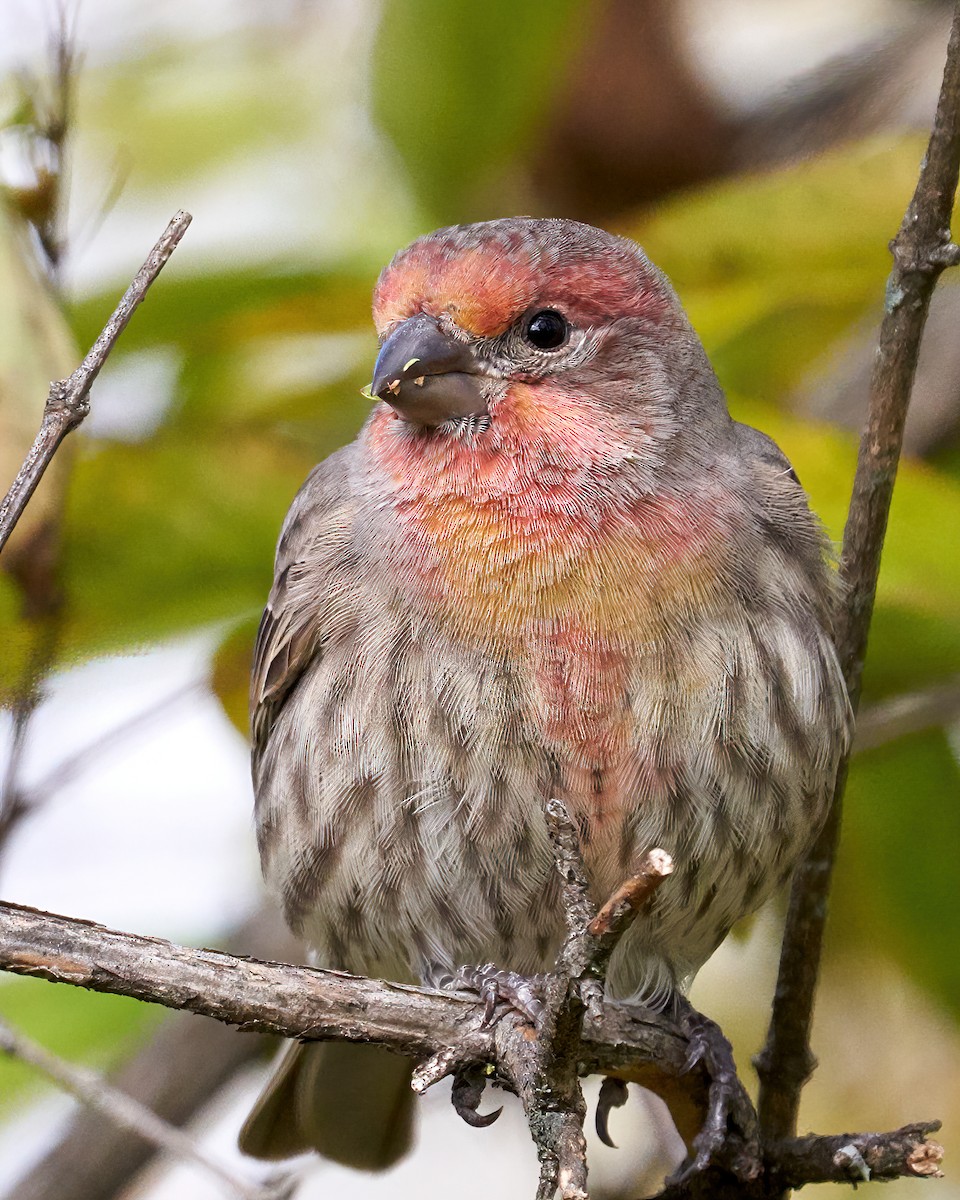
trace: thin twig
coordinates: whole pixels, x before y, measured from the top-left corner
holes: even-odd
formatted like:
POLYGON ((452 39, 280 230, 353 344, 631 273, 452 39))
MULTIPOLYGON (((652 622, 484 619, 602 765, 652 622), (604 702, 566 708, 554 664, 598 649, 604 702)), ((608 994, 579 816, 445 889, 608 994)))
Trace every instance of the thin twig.
POLYGON ((281 1200, 292 1195, 293 1187, 290 1180, 261 1186, 238 1176, 206 1154, 188 1134, 158 1117, 152 1110, 112 1086, 93 1070, 61 1059, 30 1040, 0 1019, 0 1050, 33 1067, 85 1105, 98 1111, 114 1122, 179 1159, 193 1162, 215 1177, 229 1192, 246 1200, 281 1200))
POLYGON ((100 370, 132 315, 183 236, 192 219, 189 213, 180 210, 173 218, 130 285, 83 362, 68 378, 51 384, 39 432, 0 508, 0 549, 1 551, 64 437, 81 424, 89 411, 89 391, 100 370))
MULTIPOLYGON (((956 3, 944 74, 933 130, 914 196, 892 245, 894 264, 887 286, 886 307, 872 379, 869 418, 861 443, 841 558, 845 602, 837 620, 836 642, 852 705, 856 708, 885 532, 922 332, 935 282, 944 268, 960 262, 960 248, 950 243, 949 226, 960 169, 960 2, 956 3)), ((764 1142, 783 1140, 795 1131, 801 1089, 814 1064, 809 1039, 829 893, 841 820, 841 800, 847 772, 846 760, 841 764, 829 817, 812 850, 797 870, 791 893, 770 1027, 765 1046, 756 1061, 760 1082, 758 1110, 764 1142)))
POLYGON ((939 683, 921 691, 889 697, 866 708, 858 716, 853 752, 857 754, 871 750, 905 736, 938 728, 944 728, 960 719, 960 675, 947 681, 939 683))
POLYGON ((604 904, 587 927, 586 932, 594 942, 591 952, 593 967, 599 973, 605 973, 610 958, 619 941, 637 916, 651 900, 655 892, 674 870, 673 858, 661 848, 654 848, 646 853, 637 868, 637 873, 625 881, 604 904))
MULTIPOLYGON (((138 712, 108 730, 104 734, 67 757, 34 784, 19 789, 19 803, 28 811, 73 781, 93 763, 168 712, 190 697, 204 692, 203 683, 193 681, 178 688, 149 707, 138 712)), ((3 841, 2 817, 0 817, 0 848, 3 841)))
POLYGON ((561 896, 568 933, 558 959, 558 968, 566 973, 577 985, 590 1011, 602 996, 608 965, 617 945, 630 926, 674 868, 672 857, 659 847, 648 851, 639 865, 636 875, 626 880, 597 911, 590 897, 576 825, 562 801, 553 798, 546 806, 547 826, 562 884, 561 896))
POLYGON ((783 1188, 796 1188, 805 1184, 825 1182, 852 1183, 885 1180, 906 1176, 940 1178, 943 1150, 939 1143, 929 1140, 929 1135, 940 1130, 940 1121, 917 1122, 888 1133, 845 1134, 826 1136, 813 1134, 784 1142, 775 1148, 777 1182, 783 1188))
MULTIPOLYGON (((545 978, 544 1009, 535 1044, 512 1058, 509 1047, 500 1047, 512 1082, 521 1100, 541 1164, 538 1200, 550 1200, 557 1190, 565 1200, 587 1200, 586 1144, 583 1132, 585 1106, 578 1075, 585 1015, 592 1024, 603 1022, 605 969, 616 945, 640 907, 639 888, 626 883, 598 914, 590 894, 577 827, 563 801, 551 798, 544 810, 561 884, 561 898, 567 932, 553 971, 545 978), (638 899, 635 908, 622 901, 628 894, 638 899)), ((642 889, 647 898, 668 872, 649 884, 658 867, 651 864, 642 889)), ((670 857, 657 850, 650 862, 662 866, 670 857)))

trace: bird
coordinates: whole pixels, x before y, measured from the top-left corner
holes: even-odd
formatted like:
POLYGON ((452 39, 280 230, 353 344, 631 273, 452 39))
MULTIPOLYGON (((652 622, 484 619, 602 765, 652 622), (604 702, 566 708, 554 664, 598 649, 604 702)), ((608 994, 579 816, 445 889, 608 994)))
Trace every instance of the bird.
MULTIPOLYGON (((830 544, 788 459, 767 435, 731 418, 721 386, 670 282, 634 241, 569 219, 516 217, 444 227, 415 240, 382 271, 373 295, 379 349, 368 394, 374 406, 357 439, 315 466, 290 508, 280 534, 272 588, 255 643, 251 698, 256 826, 264 879, 319 966, 425 984, 475 963, 525 975, 550 969, 565 926, 543 805, 559 797, 577 825, 591 895, 602 904, 653 846, 667 851, 676 868, 619 944, 608 975, 608 991, 663 1009, 685 989, 731 928, 785 882, 824 821, 838 764, 850 740, 851 711, 831 632, 839 595, 830 544)), ((376 1047, 331 1042, 291 1046, 247 1121, 239 1142, 249 1154, 275 1159, 310 1149, 365 1170, 382 1170, 407 1152, 412 1134, 408 1061, 376 1047)))

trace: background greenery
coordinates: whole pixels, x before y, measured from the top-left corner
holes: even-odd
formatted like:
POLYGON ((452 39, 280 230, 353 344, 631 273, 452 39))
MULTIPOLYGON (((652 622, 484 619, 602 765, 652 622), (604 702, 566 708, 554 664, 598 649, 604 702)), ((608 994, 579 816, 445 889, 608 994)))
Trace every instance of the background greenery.
MULTIPOLYGON (((120 202, 78 256, 80 269, 64 317, 75 346, 88 347, 125 281, 176 206, 192 209, 196 224, 123 338, 104 375, 131 379, 132 423, 75 438, 62 515, 62 626, 56 666, 133 649, 203 628, 219 629, 213 687, 243 733, 251 634, 270 583, 274 539, 287 504, 311 465, 359 429, 375 343, 369 320, 369 294, 377 272, 392 250, 434 225, 518 211, 554 211, 531 170, 562 85, 591 29, 581 6, 565 0, 543 21, 540 6, 489 0, 482 6, 388 0, 379 15, 241 25, 215 38, 152 38, 91 59, 82 67, 75 113, 75 190, 82 207, 122 174, 120 202), (260 223, 234 219, 247 189, 260 223), (140 384, 159 401, 140 408, 140 384)), ((640 240, 674 282, 728 393, 733 414, 770 432, 788 453, 833 538, 840 540, 855 458, 854 435, 801 417, 786 402, 881 310, 890 238, 912 191, 924 140, 917 132, 887 132, 835 146, 802 162, 738 172, 661 195, 655 205, 608 210, 605 223, 640 240)), ((925 1087, 905 1092, 890 1080, 932 1080, 920 1058, 891 1067, 896 1045, 916 1056, 919 1028, 940 1042, 937 1098, 958 1061, 960 1006, 960 791, 956 732, 932 728, 857 757, 851 775, 817 1047, 825 1064, 804 1113, 805 1123, 840 1128, 895 1124, 931 1115, 925 1087), (877 1039, 850 1057, 851 1029, 877 1039)), ((897 487, 865 680, 864 704, 929 687, 960 673, 960 456, 949 442, 932 459, 904 461, 897 487)), ((46 284, 30 268, 21 189, 3 210, 3 290, 23 310, 43 313, 0 342, 5 472, 10 475, 42 403, 45 379, 64 373, 66 334, 46 284)), ((62 1053, 108 1062, 153 1019, 146 1007, 15 981, 0 989, 2 1011, 62 1053)), ((777 940, 771 932, 749 976, 714 975, 714 1010, 733 1026, 744 1063, 759 1040, 777 940)), ((0 688, 13 695, 38 638, 38 621, 25 610, 22 578, 0 572, 0 688)), ((27 1073, 0 1062, 0 1105, 16 1104, 27 1073)), ((10 101, 8 124, 30 122, 10 101)))

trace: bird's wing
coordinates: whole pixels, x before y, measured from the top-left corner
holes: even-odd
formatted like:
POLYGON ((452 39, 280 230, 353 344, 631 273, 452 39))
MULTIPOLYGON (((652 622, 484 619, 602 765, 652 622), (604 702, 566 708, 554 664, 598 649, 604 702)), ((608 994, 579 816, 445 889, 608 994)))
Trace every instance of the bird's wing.
POLYGON ((738 422, 733 422, 737 436, 739 452, 762 462, 768 467, 778 471, 792 482, 799 485, 800 481, 790 461, 778 445, 770 436, 751 426, 738 422))
POLYGON ((305 669, 322 649, 324 592, 348 553, 352 523, 352 509, 349 475, 352 447, 347 446, 320 463, 308 477, 287 514, 278 544, 273 585, 256 636, 250 695, 252 737, 254 761, 261 756, 281 708, 305 669))

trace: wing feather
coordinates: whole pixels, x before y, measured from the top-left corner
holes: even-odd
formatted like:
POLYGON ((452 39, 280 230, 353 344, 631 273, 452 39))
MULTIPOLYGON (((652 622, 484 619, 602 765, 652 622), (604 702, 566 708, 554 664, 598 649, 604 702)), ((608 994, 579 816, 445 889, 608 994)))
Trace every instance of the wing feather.
POLYGON ((255 641, 250 700, 254 762, 262 755, 280 711, 305 670, 322 651, 324 633, 322 616, 325 594, 337 570, 341 570, 349 547, 353 508, 350 487, 350 467, 353 448, 348 446, 323 461, 312 471, 294 501, 281 530, 275 562, 274 581, 255 641))

